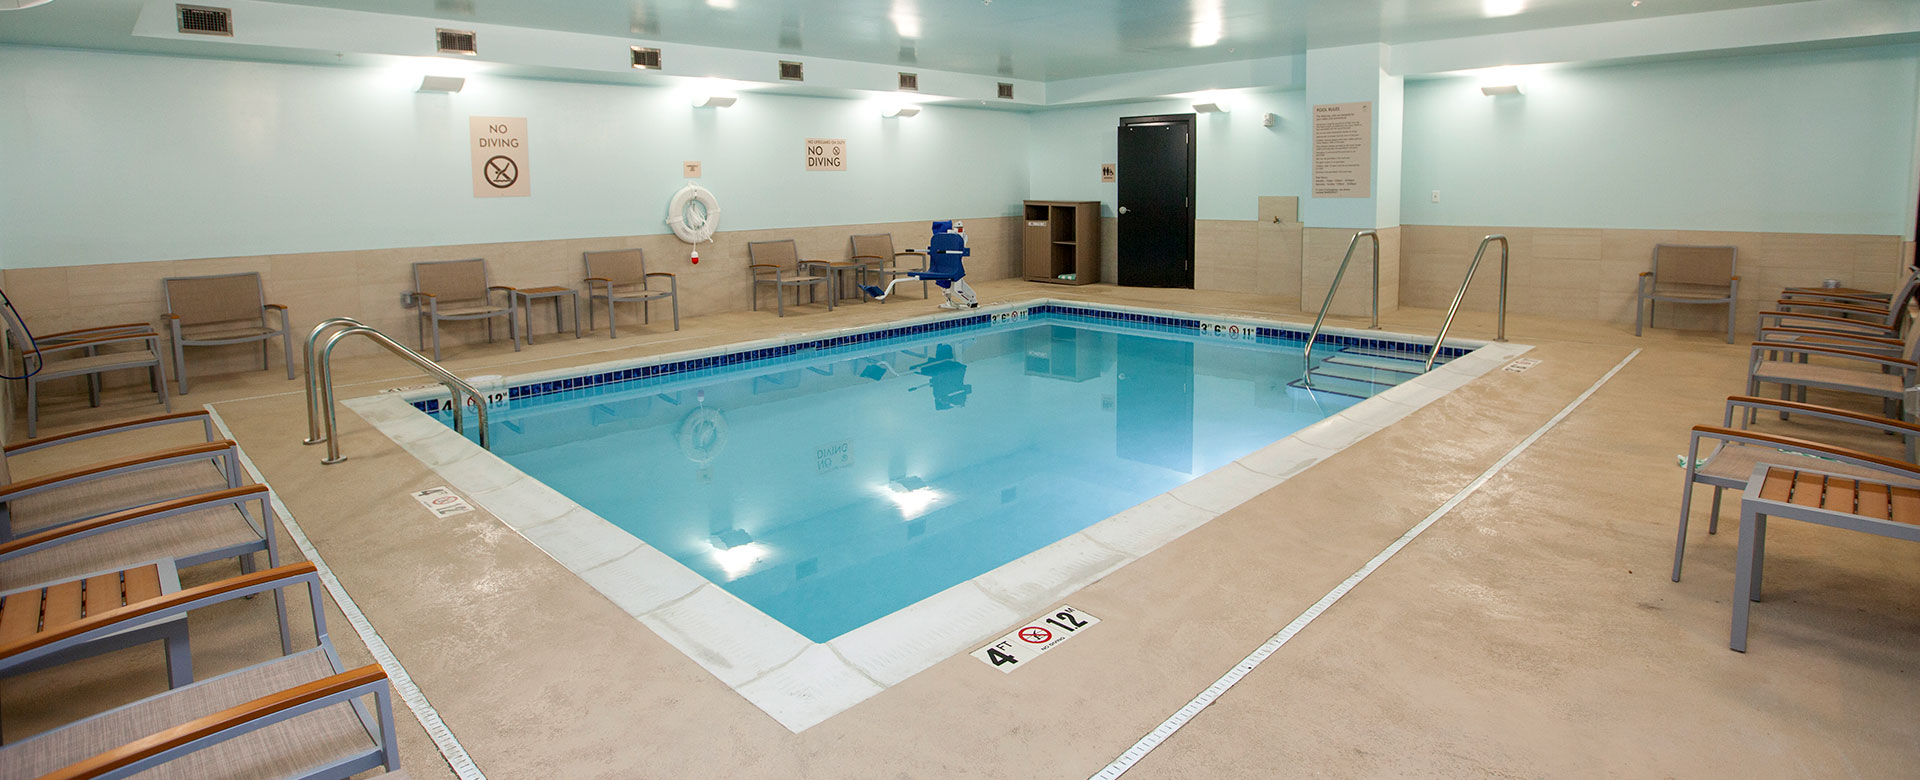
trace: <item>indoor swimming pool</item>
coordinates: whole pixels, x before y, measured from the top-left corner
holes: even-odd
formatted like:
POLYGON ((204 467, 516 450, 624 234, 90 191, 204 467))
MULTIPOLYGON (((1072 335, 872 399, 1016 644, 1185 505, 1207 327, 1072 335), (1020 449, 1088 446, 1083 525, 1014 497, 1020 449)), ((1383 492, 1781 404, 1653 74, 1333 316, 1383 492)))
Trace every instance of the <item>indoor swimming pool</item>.
POLYGON ((1041 310, 944 329, 718 362, 695 370, 627 378, 633 368, 583 388, 579 378, 515 386, 509 403, 492 411, 493 454, 809 639, 824 642, 1067 537, 1328 417, 1417 373, 1419 356, 1363 343, 1323 345, 1314 353, 1315 381, 1303 382, 1302 341, 1292 335, 1153 318, 1140 321, 1041 310))

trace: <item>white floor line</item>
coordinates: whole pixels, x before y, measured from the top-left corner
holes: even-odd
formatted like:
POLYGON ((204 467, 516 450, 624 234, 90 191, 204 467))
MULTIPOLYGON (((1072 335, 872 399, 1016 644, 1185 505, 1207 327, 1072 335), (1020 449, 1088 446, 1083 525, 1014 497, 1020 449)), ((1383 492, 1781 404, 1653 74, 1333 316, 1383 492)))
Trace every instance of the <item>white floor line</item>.
POLYGON ((1112 780, 1119 777, 1197 715, 1397 553, 1484 485, 1533 444, 1572 413, 1641 352, 1637 347, 1575 399, 1431 513, 1388 546, 1208 687, 1100 771, 1091 776, 1090 780, 1112 780))
MULTIPOLYGON (((320 580, 375 659, 385 671, 394 690, 407 705, 436 744, 451 768, 461 780, 486 780, 484 776, 423 694, 321 557, 291 513, 269 485, 269 496, 272 507, 284 528, 305 556, 317 569, 320 580)), ((255 483, 266 485, 266 480, 242 448, 238 450, 239 460, 255 483)), ((231 431, 211 404, 202 404, 225 439, 233 440, 231 431)))

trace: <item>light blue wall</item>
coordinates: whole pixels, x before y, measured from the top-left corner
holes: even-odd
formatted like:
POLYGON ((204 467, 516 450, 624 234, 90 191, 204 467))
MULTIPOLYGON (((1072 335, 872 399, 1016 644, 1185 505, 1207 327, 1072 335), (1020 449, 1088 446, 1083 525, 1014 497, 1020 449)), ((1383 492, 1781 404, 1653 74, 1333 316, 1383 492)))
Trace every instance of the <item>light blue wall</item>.
POLYGON ((1906 234, 1913 228, 1911 187, 1915 151, 1916 79, 1920 48, 1909 45, 1542 71, 1526 75, 1525 97, 1485 97, 1471 78, 1407 82, 1401 218, 1406 224, 1675 229, 1831 233, 1906 234))
POLYGON ((661 233, 668 198, 682 186, 681 161, 703 161, 702 185, 716 192, 726 230, 1011 215, 1028 193, 1028 119, 1020 113, 933 106, 911 120, 883 119, 870 101, 744 93, 731 109, 692 109, 683 90, 477 77, 459 95, 417 95, 418 80, 374 68, 303 66, 0 46, 0 266, 21 267, 661 233), (528 117, 532 198, 473 197, 467 136, 469 115, 528 117), (807 173, 801 167, 805 137, 848 137, 849 171, 807 173))
MULTIPOLYGON (((1255 220, 1258 196, 1303 194, 1307 186, 1305 149, 1309 130, 1302 91, 1273 92, 1229 91, 1230 113, 1198 115, 1196 124, 1197 146, 1196 194, 1198 219, 1255 220), (1262 127, 1261 114, 1269 112, 1279 115, 1276 127, 1262 127)), ((1117 161, 1117 128, 1120 117, 1193 113, 1193 99, 1153 101, 1046 110, 1032 115, 1032 139, 1029 154, 1033 199, 1062 200, 1101 200, 1105 216, 1113 216, 1118 185, 1099 183, 1099 165, 1117 161)))

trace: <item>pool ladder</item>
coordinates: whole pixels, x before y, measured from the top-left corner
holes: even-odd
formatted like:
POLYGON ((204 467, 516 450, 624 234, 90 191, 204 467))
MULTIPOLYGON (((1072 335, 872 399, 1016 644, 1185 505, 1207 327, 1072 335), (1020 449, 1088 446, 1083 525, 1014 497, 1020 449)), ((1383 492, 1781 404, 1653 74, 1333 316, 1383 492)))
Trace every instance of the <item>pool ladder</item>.
POLYGON ((1303 357, 1303 365, 1310 366, 1313 349, 1326 317, 1359 241, 1363 238, 1371 239, 1372 255, 1372 294, 1371 315, 1369 329, 1379 329, 1380 242, 1377 231, 1369 229, 1356 232, 1350 241, 1308 338, 1303 357))
POLYGON ((1498 292, 1496 341, 1505 342, 1505 323, 1507 303, 1509 259, 1510 249, 1507 237, 1502 234, 1492 234, 1484 237, 1479 246, 1460 287, 1453 299, 1422 371, 1431 371, 1445 337, 1453 322, 1460 305, 1489 244, 1497 241, 1500 246, 1500 268, 1498 292))
POLYGON ((305 344, 306 395, 309 436, 302 444, 327 443, 328 455, 321 463, 330 465, 346 460, 339 450, 334 388, 331 372, 331 359, 334 348, 343 340, 356 335, 365 337, 426 371, 448 388, 455 432, 464 433, 464 407, 468 402, 476 409, 479 445, 489 449, 487 400, 472 386, 432 360, 392 339, 380 331, 350 317, 335 317, 323 321, 313 328, 305 344), (316 343, 331 330, 325 344, 319 348, 316 361, 316 343))
MULTIPOLYGON (((1446 316, 1421 373, 1431 371, 1446 335, 1454 320, 1460 305, 1489 244, 1497 241, 1500 246, 1500 271, 1498 293, 1496 341, 1505 342, 1505 327, 1510 249, 1508 238, 1502 234, 1491 234, 1482 239, 1462 283, 1451 302, 1446 316)), ((1308 338, 1303 357, 1303 366, 1310 367, 1313 350, 1325 319, 1359 241, 1364 237, 1371 240, 1373 281, 1371 317, 1369 329, 1379 329, 1379 238, 1376 230, 1363 230, 1355 233, 1340 264, 1308 338)), ((1310 368, 1306 377, 1311 378, 1310 368)))

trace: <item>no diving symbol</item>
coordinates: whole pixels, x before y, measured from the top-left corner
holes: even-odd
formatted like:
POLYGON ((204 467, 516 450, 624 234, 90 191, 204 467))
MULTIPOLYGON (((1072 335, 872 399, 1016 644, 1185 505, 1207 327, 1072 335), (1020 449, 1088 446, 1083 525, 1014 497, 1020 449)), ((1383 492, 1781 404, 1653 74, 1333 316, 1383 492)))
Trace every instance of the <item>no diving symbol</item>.
POLYGON ((518 175, 517 164, 509 157, 502 155, 497 155, 488 159, 484 165, 484 174, 488 184, 499 189, 505 189, 514 185, 518 175))
POLYGON ((1019 635, 1022 640, 1031 644, 1044 644, 1052 639, 1052 635, 1049 630, 1038 626, 1030 626, 1020 630, 1019 635))

